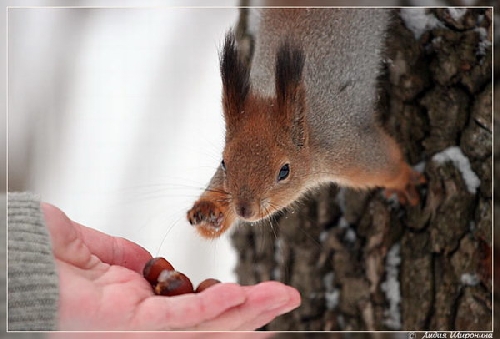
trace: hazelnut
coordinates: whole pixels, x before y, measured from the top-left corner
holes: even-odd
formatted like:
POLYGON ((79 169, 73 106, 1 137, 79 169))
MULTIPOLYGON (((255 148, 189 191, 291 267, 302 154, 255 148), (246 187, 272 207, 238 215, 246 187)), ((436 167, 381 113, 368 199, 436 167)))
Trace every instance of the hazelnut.
POLYGON ((145 266, 143 270, 143 275, 150 284, 154 286, 157 282, 159 276, 162 271, 167 270, 174 271, 173 267, 166 259, 159 257, 153 258, 148 261, 145 266))
POLYGON ((168 296, 174 296, 189 293, 193 293, 194 291, 192 284, 189 278, 182 273, 176 271, 170 270, 164 270, 158 275, 157 283, 154 289, 155 294, 159 295, 168 296))
POLYGON ((216 284, 220 283, 220 281, 216 279, 212 278, 207 278, 209 279, 206 279, 199 284, 195 291, 195 293, 199 293, 212 286, 216 284))

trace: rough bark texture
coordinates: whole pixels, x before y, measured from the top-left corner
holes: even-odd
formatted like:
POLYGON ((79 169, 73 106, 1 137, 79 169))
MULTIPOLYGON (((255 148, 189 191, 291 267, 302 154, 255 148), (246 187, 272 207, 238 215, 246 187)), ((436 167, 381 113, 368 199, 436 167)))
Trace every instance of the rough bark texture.
MULTIPOLYGON (((234 245, 240 257, 236 270, 241 284, 251 284, 268 280, 277 280, 298 288, 302 297, 302 306, 296 310, 273 321, 264 329, 281 331, 368 330, 492 330, 492 322, 492 84, 491 9, 471 9, 456 22, 446 9, 431 9, 432 13, 443 23, 443 27, 426 32, 417 41, 397 14, 388 44, 384 75, 381 79, 380 111, 383 124, 400 143, 410 164, 425 162, 426 183, 421 186, 421 204, 415 207, 401 206, 384 198, 380 190, 361 192, 332 185, 321 188, 279 219, 253 226, 243 225, 233 233, 234 245), (474 193, 469 192, 462 173, 452 161, 436 162, 432 156, 456 145, 469 160, 471 169, 481 181, 474 193)), ((242 33, 240 39, 250 38, 242 33)))

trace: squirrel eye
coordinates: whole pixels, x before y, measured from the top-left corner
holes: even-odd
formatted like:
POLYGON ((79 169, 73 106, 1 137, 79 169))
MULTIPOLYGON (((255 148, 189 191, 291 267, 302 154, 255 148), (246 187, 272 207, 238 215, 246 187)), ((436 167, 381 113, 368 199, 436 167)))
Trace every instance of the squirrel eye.
POLYGON ((222 168, 225 172, 226 168, 224 160, 222 160, 220 165, 221 165, 222 168))
POLYGON ((289 176, 290 171, 290 167, 289 164, 286 164, 281 167, 281 168, 278 175, 278 181, 281 181, 285 179, 289 176))

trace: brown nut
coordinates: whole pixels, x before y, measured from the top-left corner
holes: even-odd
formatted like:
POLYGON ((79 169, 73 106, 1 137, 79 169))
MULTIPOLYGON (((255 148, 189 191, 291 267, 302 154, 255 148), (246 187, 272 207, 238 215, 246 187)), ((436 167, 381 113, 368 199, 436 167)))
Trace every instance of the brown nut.
POLYGON ((195 293, 199 293, 205 290, 206 289, 211 287, 216 284, 220 283, 220 281, 216 279, 212 278, 207 278, 209 279, 206 279, 199 284, 195 291, 195 293))
POLYGON ((194 292, 193 286, 189 278, 182 273, 176 271, 168 270, 163 270, 158 277, 156 286, 154 287, 154 291, 156 295, 170 296, 174 296, 194 292))
POLYGON ((156 285, 159 276, 162 271, 167 270, 174 271, 173 267, 166 259, 159 257, 153 258, 148 261, 145 266, 143 270, 143 275, 148 282, 152 285, 156 285))

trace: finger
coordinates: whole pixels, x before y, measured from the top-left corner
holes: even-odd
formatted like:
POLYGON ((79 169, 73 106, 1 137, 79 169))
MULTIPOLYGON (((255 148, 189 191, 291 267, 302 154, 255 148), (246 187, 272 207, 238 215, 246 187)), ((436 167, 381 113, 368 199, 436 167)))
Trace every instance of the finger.
POLYGON ((120 237, 114 237, 94 229, 73 222, 76 228, 78 228, 80 235, 92 254, 96 255, 101 261, 109 264, 122 266, 142 274, 145 263, 152 258, 151 254, 142 247, 135 243, 120 237))
POLYGON ((290 301, 286 304, 262 313, 257 315, 258 316, 248 321, 237 328, 233 330, 240 331, 253 331, 262 327, 269 323, 276 318, 281 315, 288 313, 293 310, 300 306, 300 296, 299 294, 295 289, 296 295, 291 295, 290 301))
POLYGON ((198 325, 212 319, 216 318, 228 310, 236 307, 246 302, 246 294, 244 288, 238 284, 226 283, 220 283, 208 289, 201 293, 191 293, 173 297, 155 296, 145 299, 142 303, 138 305, 131 327, 138 330, 179 330, 193 328, 198 325))
POLYGON ((245 303, 239 306, 229 310, 220 316, 197 326, 197 330, 211 331, 234 330, 253 330, 264 325, 279 315, 299 306, 300 304, 300 294, 295 289, 280 283, 271 281, 252 286, 248 286, 244 287, 247 294, 245 303))
POLYGON ((69 218, 61 210, 54 206, 46 203, 41 203, 41 208, 44 215, 45 222, 51 238, 52 251, 54 252, 55 257, 78 267, 86 267, 93 264, 97 261, 97 258, 93 257, 89 250, 80 237, 78 232, 69 218))
POLYGON ((57 258, 68 262, 80 267, 85 267, 96 261, 96 257, 103 262, 114 265, 119 265, 133 270, 137 272, 141 272, 145 264, 151 257, 150 253, 138 245, 123 238, 117 238, 91 228, 86 227, 69 219, 60 209, 52 205, 45 203, 41 203, 42 209, 51 238, 53 250, 57 258))

